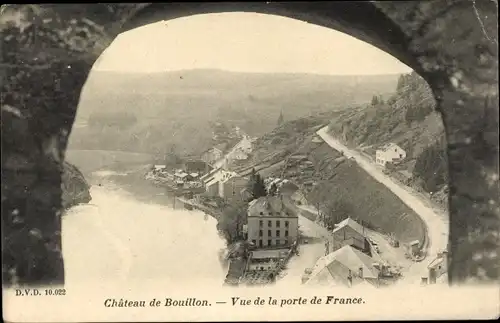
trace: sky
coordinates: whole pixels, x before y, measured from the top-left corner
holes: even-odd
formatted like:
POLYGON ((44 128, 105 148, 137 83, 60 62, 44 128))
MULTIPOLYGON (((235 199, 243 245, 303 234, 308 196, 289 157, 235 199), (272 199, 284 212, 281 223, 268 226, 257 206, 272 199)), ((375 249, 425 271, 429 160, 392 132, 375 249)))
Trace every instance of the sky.
POLYGON ((95 70, 147 73, 200 68, 207 69, 220 69, 229 71, 274 73, 276 72, 345 75, 369 75, 406 73, 412 70, 392 56, 364 42, 338 31, 293 19, 277 16, 253 13, 221 13, 190 16, 167 21, 162 21, 131 30, 119 35, 115 40, 104 52, 94 65, 95 70))

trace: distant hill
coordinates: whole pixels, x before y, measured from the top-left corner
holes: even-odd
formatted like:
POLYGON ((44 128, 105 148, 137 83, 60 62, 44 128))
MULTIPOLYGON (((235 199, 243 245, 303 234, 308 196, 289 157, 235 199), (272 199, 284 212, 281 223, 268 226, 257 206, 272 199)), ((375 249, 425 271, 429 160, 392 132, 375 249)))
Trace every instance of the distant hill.
POLYGON ((285 121, 329 110, 340 110, 368 102, 374 94, 389 95, 396 85, 399 75, 353 76, 335 76, 329 75, 244 73, 199 69, 146 74, 138 74, 101 71, 92 71, 83 90, 79 106, 76 123, 84 126, 75 127, 70 138, 70 147, 74 149, 98 149, 121 150, 152 153, 160 153, 173 144, 183 153, 198 153, 211 146, 211 123, 221 122, 229 126, 238 126, 252 136, 259 136, 273 129, 282 109, 285 121), (89 120, 95 121, 89 125, 89 120))

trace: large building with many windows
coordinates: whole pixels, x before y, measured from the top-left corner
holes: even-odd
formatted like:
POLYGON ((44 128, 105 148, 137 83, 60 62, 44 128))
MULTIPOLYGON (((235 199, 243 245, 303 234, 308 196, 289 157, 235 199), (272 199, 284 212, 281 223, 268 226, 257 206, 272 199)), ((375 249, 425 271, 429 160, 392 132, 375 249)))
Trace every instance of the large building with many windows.
POLYGON ((248 217, 247 229, 248 235, 248 241, 258 248, 271 248, 275 247, 280 248, 292 245, 297 240, 299 235, 298 226, 298 215, 295 207, 289 197, 282 196, 269 196, 261 197, 250 202, 247 215, 248 217))

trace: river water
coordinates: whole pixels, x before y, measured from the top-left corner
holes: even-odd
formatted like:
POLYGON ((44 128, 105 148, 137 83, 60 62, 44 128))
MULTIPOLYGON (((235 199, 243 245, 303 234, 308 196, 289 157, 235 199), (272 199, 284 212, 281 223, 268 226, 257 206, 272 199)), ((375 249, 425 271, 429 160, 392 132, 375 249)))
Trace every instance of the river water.
POLYGON ((226 267, 219 261, 219 254, 225 247, 225 243, 217 233, 215 220, 201 212, 174 209, 168 204, 169 199, 163 196, 162 190, 154 187, 143 196, 151 195, 146 199, 107 179, 113 176, 126 175, 108 171, 93 174, 92 182, 99 183, 91 186, 92 201, 88 204, 76 206, 67 211, 63 219, 63 251, 67 284, 76 283, 98 284, 99 282, 114 283, 141 284, 150 282, 222 285, 227 271, 226 267))

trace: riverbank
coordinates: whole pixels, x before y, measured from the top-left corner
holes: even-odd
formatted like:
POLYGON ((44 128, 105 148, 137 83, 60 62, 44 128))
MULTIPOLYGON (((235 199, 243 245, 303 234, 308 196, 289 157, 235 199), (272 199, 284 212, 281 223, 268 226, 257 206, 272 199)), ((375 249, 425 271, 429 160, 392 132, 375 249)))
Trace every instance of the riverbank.
POLYGON ((164 205, 170 207, 175 208, 175 199, 173 195, 168 192, 166 188, 155 184, 144 178, 148 168, 148 165, 138 165, 140 166, 113 168, 113 171, 98 171, 93 173, 90 177, 90 184, 98 186, 109 186, 119 190, 124 191, 136 200, 146 203, 152 203, 164 205))
MULTIPOLYGON (((166 286, 181 282, 186 285, 221 286, 227 269, 219 260, 219 253, 226 248, 225 241, 216 233, 216 220, 199 211, 177 210, 170 207, 168 197, 159 195, 146 196, 140 192, 140 188, 122 187, 116 182, 116 178, 120 177, 119 183, 127 182, 139 185, 140 181, 126 179, 125 175, 109 172, 101 177, 100 183, 91 186, 91 193, 93 197, 91 204, 75 206, 67 211, 67 215, 63 219, 63 248, 67 278, 67 286, 81 282, 96 283, 104 281, 111 283, 125 283, 139 286, 150 281, 164 282, 166 286)), ((159 188, 142 186, 149 194, 159 192, 159 188)), ((94 175, 93 179, 98 180, 100 175, 94 175)))

